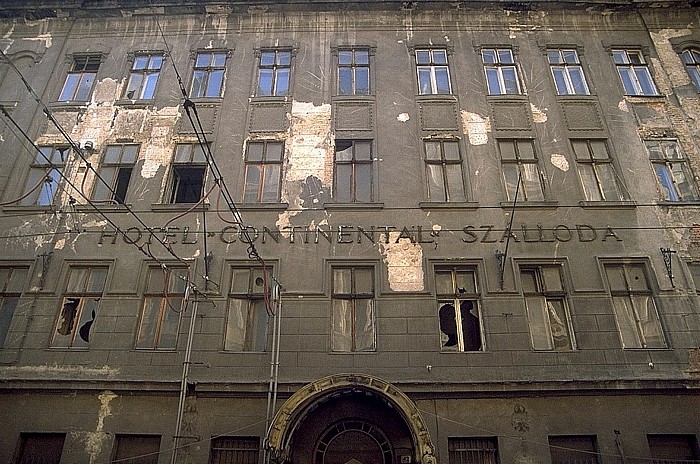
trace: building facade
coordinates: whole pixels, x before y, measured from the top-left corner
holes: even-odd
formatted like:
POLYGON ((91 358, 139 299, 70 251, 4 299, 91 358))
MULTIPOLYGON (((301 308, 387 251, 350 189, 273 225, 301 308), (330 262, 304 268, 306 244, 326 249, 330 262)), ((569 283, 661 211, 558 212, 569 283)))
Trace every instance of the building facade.
POLYGON ((0 461, 15 463, 399 463, 700 463, 700 182, 700 13, 687 2, 447 2, 70 1, 6 2, 0 14, 0 310, 0 461))

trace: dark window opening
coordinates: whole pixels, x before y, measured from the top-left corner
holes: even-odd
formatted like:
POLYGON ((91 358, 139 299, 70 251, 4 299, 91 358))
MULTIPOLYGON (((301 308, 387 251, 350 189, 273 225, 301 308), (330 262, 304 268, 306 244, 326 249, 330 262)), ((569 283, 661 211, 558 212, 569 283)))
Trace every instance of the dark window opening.
POLYGON ((17 464, 59 464, 61 459, 65 438, 65 434, 55 433, 21 433, 16 459, 13 461, 17 464))
POLYGON ((173 166, 173 189, 170 203, 195 203, 200 201, 204 184, 204 176, 206 170, 204 166, 173 166))
POLYGON ((549 436, 549 442, 552 464, 598 464, 599 462, 595 436, 549 436))
POLYGON ((116 435, 114 443, 113 456, 111 462, 122 464, 157 464, 159 459, 160 443, 161 437, 154 435, 116 435))
POLYGON ((211 440, 211 451, 210 464, 257 464, 260 450, 259 438, 255 437, 218 437, 211 440))

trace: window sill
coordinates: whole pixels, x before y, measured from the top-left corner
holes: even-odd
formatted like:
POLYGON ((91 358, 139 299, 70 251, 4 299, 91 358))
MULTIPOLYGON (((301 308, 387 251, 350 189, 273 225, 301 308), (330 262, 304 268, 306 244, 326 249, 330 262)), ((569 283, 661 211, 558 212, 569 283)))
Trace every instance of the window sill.
MULTIPOLYGON (((166 204, 161 203, 157 204, 151 204, 151 210, 154 212, 174 212, 187 211, 193 207, 197 203, 178 203, 166 204)), ((196 206, 193 210, 193 212, 197 211, 201 211, 203 209, 207 210, 210 209, 210 205, 208 203, 204 203, 196 206)))
POLYGON ((260 102, 268 103, 272 102, 283 103, 287 103, 287 102, 291 103, 292 99, 291 95, 286 96, 253 96, 249 99, 251 103, 262 103, 260 102))
POLYGON ((49 103, 48 108, 61 110, 64 109, 68 110, 75 109, 75 110, 86 109, 90 102, 88 101, 57 101, 49 103))
POLYGON ((334 95, 332 98, 333 102, 354 102, 358 103, 363 102, 370 103, 375 101, 377 97, 373 94, 368 95, 334 95))
POLYGON ((700 200, 690 200, 686 201, 659 201, 658 204, 659 206, 674 207, 696 207, 700 206, 700 200))
POLYGON ((439 101, 444 101, 457 102, 457 96, 454 94, 416 94, 416 101, 420 102, 439 101))
MULTIPOLYGON (((195 105, 200 104, 216 104, 220 105, 223 101, 223 97, 221 96, 217 96, 215 97, 190 97, 189 100, 193 102, 195 105)), ((184 104, 184 99, 183 102, 184 104)))
POLYGON ((131 204, 102 203, 93 201, 95 205, 87 204, 76 204, 75 207, 76 210, 81 212, 88 211, 94 211, 98 209, 102 210, 106 210, 112 212, 128 212, 133 205, 131 204))
POLYGON ((557 100, 565 101, 569 102, 578 100, 587 102, 592 101, 597 101, 598 99, 597 95, 593 94, 557 94, 556 97, 557 100))
POLYGON ((52 213, 56 212, 58 208, 53 205, 42 206, 34 205, 6 205, 2 207, 2 212, 20 212, 24 213, 33 212, 37 212, 52 213))
POLYGON ((384 208, 384 203, 377 203, 373 202, 367 203, 355 202, 357 203, 324 203, 323 205, 324 209, 329 210, 380 210, 384 208))
POLYGON ((528 96, 525 94, 494 94, 492 95, 486 95, 487 102, 492 100, 497 101, 512 101, 523 102, 528 100, 528 96))
POLYGON ((590 201, 584 200, 579 202, 579 205, 583 208, 588 208, 593 209, 597 208, 606 209, 612 208, 610 209, 632 209, 636 208, 636 201, 590 201))
POLYGON ((237 203, 237 208, 241 210, 257 211, 258 210, 265 211, 274 210, 284 211, 288 209, 288 203, 237 203))
POLYGON ((473 210, 477 209, 479 205, 478 202, 472 201, 468 201, 466 202, 419 202, 419 207, 424 210, 439 209, 468 209, 473 210))
POLYGON ((134 352, 149 353, 176 353, 178 352, 176 348, 166 348, 168 349, 160 348, 134 348, 133 350, 134 352))
POLYGON ((632 103, 658 102, 659 100, 667 98, 662 93, 657 95, 624 95, 624 98, 628 101, 632 103))
POLYGON ((138 99, 133 100, 129 99, 120 99, 115 101, 115 106, 126 107, 132 109, 144 109, 150 106, 155 105, 155 100, 153 99, 146 100, 138 99))
POLYGON ((507 201, 503 201, 499 203, 501 207, 506 209, 510 209, 514 208, 518 209, 537 208, 556 208, 560 205, 558 201, 527 201, 517 202, 507 201))

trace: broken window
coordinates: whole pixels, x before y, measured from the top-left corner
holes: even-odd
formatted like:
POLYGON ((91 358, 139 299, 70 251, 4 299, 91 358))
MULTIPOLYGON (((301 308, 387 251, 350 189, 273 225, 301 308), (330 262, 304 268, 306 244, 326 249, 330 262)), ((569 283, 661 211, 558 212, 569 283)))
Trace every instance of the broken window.
POLYGON ((0 348, 3 347, 9 331, 15 311, 18 305, 21 294, 26 285, 28 276, 28 267, 0 267, 0 348))
POLYGON ((135 55, 133 60, 128 83, 125 89, 124 98, 132 100, 149 100, 154 98, 155 90, 156 86, 164 60, 164 55, 161 53, 150 54, 147 53, 135 55))
POLYGON ((20 433, 19 442, 16 453, 16 460, 12 462, 19 464, 59 464, 61 461, 61 457, 65 440, 65 433, 20 433))
POLYGON ((690 434, 648 434, 647 438, 650 454, 654 464, 692 464, 700 462, 700 454, 696 437, 690 434))
POLYGON ((503 174, 507 197, 509 201, 515 201, 516 191, 519 201, 544 201, 543 181, 535 151, 533 140, 525 139, 499 139, 497 142, 502 162, 503 174))
POLYGON ((498 456, 497 437, 489 438, 480 437, 478 438, 448 438, 448 458, 449 464, 499 464, 498 456))
POLYGON ((655 172, 660 190, 664 201, 681 201, 698 200, 698 195, 692 180, 693 177, 691 173, 685 156, 679 143, 675 140, 646 140, 645 144, 649 152, 651 161, 655 172))
POLYGON ((65 348, 69 347, 88 348, 92 333, 92 327, 98 314, 99 303, 103 293, 108 271, 107 267, 76 267, 70 267, 67 282, 52 341, 52 346, 65 348))
POLYGON ((483 351, 483 344, 476 269, 471 267, 454 267, 440 266, 435 268, 435 283, 440 331, 441 351, 483 351))
POLYGON ((532 346, 534 350, 570 351, 574 349, 571 325, 566 300, 566 293, 561 274, 561 265, 542 265, 521 267, 520 276, 523 294, 525 301, 532 346))
POLYGON ((284 148, 284 143, 280 141, 249 141, 246 147, 245 161, 246 165, 244 188, 244 203, 279 203, 281 183, 281 172, 284 148))
POLYGON ((466 195, 463 176, 463 164, 458 141, 454 140, 425 140, 424 144, 427 175, 428 196, 430 201, 437 202, 451 202, 466 201, 466 195))
POLYGON ((368 140, 336 140, 335 148, 334 190, 333 195, 335 201, 340 203, 371 202, 373 185, 372 178, 372 142, 368 140))
POLYGON ((231 283, 229 292, 224 349, 228 351, 265 351, 267 339, 268 311, 265 301, 266 293, 269 297, 269 285, 265 282, 267 278, 261 267, 233 267, 231 283))
POLYGON ((138 154, 139 146, 132 144, 127 144, 123 145, 110 145, 106 148, 104 156, 99 168, 98 173, 101 179, 95 179, 95 185, 93 193, 93 200, 111 202, 120 204, 124 204, 130 180, 138 154))
POLYGON ((576 435, 571 436, 549 436, 549 446, 552 464, 599 464, 596 436, 576 435))
POLYGON ((692 48, 694 49, 686 49, 681 53, 681 57, 686 66, 686 69, 695 87, 697 92, 700 92, 700 50, 692 48))
POLYGON ((157 435, 142 435, 116 434, 114 440, 114 446, 110 463, 129 464, 157 464, 159 459, 160 445, 161 437, 157 435))
POLYGON ((608 282, 616 320, 622 341, 623 348, 663 348, 667 347, 653 295, 643 264, 605 264, 604 267, 608 282))
POLYGON ((419 95, 452 94, 449 69, 448 64, 448 54, 446 49, 417 49, 415 53, 418 81, 419 95))
POLYGON ((170 203, 196 203, 200 201, 202 197, 207 166, 205 153, 200 144, 178 144, 176 148, 172 171, 170 203))
POLYGON ((370 267, 359 267, 334 267, 332 271, 332 334, 331 339, 332 351, 341 352, 351 352, 372 351, 376 350, 376 336, 374 294, 374 269, 370 267))
POLYGON ((59 101, 65 102, 70 101, 84 102, 89 100, 93 86, 102 58, 100 55, 85 55, 73 57, 72 65, 65 82, 59 97, 59 101))
POLYGON ((261 50, 259 58, 257 96, 285 96, 289 94, 292 50, 261 50))
POLYGON ((223 51, 204 51, 196 53, 190 97, 195 98, 210 98, 222 96, 226 62, 229 53, 223 51))
POLYGON ((176 349, 181 315, 185 308, 184 303, 184 295, 188 277, 188 270, 184 268, 169 267, 165 270, 161 267, 149 267, 147 277, 143 307, 136 343, 136 349, 149 349, 172 350, 176 349))
POLYGON ((582 67, 579 60, 578 53, 575 49, 549 49, 547 53, 548 60, 558 95, 589 95, 589 90, 582 67))
POLYGON ((211 440, 211 456, 209 462, 211 464, 257 464, 259 459, 260 441, 258 437, 216 437, 211 440))
POLYGON ((521 94, 517 69, 515 65, 512 49, 482 49, 481 53, 487 82, 488 95, 521 94))
POLYGON ((625 198, 619 183, 617 174, 608 150, 606 141, 602 139, 575 139, 571 141, 577 162, 579 175, 583 188, 586 200, 593 201, 620 201, 625 198))
POLYGON ((368 49, 347 49, 345 50, 338 50, 338 95, 370 95, 370 53, 368 49))
POLYGON ((648 66, 641 51, 637 50, 613 49, 612 52, 613 60, 617 68, 618 73, 623 85, 625 94, 639 96, 654 96, 659 94, 654 83, 648 66))
POLYGON ((70 149, 68 146, 44 146, 39 148, 34 161, 30 167, 29 175, 25 185, 24 193, 24 197, 20 202, 21 205, 28 206, 32 205, 41 206, 48 206, 52 205, 57 197, 61 177, 70 149))

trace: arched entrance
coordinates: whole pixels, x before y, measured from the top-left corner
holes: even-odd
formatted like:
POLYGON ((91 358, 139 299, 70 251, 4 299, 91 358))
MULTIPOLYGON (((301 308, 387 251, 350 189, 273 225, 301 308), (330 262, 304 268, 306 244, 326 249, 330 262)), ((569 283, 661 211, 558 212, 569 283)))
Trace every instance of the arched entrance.
POLYGON ((435 464, 434 451, 427 429, 414 403, 396 387, 376 377, 359 374, 338 374, 321 379, 303 387, 285 402, 277 413, 269 430, 266 443, 273 461, 282 464, 435 464))

